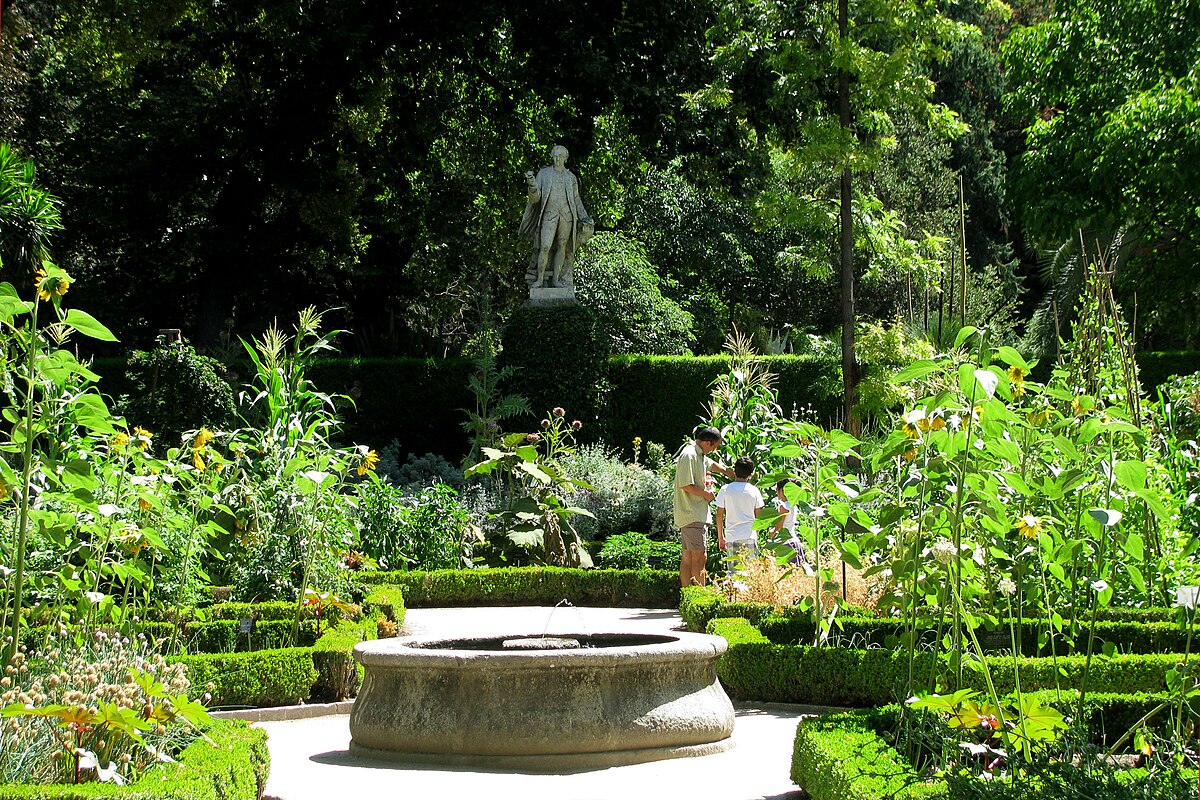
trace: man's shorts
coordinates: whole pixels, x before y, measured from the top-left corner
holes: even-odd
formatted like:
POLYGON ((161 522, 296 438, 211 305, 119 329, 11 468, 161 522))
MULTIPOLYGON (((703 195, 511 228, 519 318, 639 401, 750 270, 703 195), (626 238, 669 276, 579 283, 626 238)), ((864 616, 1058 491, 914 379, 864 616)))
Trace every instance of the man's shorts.
POLYGON ((680 529, 682 546, 682 551, 696 551, 703 552, 706 550, 705 541, 705 534, 706 524, 702 522, 697 522, 686 525, 680 529))

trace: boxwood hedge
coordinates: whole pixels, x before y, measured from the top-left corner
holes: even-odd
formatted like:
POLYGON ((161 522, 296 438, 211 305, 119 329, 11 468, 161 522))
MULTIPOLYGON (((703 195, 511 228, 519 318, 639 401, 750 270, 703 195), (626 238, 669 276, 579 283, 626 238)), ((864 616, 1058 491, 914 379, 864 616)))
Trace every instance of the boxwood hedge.
POLYGON ((580 606, 675 608, 679 602, 679 578, 677 572, 660 570, 590 570, 548 567, 490 568, 489 569, 379 572, 362 574, 358 579, 367 585, 388 584, 399 586, 407 607, 437 606, 444 607, 524 605, 555 605, 564 600, 580 606))

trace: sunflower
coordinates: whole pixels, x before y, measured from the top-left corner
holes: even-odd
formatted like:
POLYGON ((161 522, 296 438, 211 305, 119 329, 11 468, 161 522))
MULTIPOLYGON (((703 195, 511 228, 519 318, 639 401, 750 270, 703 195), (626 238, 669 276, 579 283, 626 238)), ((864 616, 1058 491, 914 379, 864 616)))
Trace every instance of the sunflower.
POLYGON ((139 450, 144 451, 149 447, 153 434, 149 431, 139 426, 134 428, 133 432, 134 444, 139 450))
POLYGON ((1028 539, 1032 540, 1037 539, 1043 528, 1042 522, 1038 517, 1031 515, 1024 515, 1018 519, 1015 528, 1018 534, 1028 539))
POLYGON ((1026 392, 1023 385, 1026 372, 1019 367, 1014 365, 1009 368, 1008 373, 1012 388, 1012 393, 1014 397, 1020 397, 1026 392))
POLYGON ((380 460, 376 451, 372 449, 367 451, 363 456, 361 461, 356 468, 356 471, 359 476, 364 476, 369 472, 373 472, 376 468, 380 460))

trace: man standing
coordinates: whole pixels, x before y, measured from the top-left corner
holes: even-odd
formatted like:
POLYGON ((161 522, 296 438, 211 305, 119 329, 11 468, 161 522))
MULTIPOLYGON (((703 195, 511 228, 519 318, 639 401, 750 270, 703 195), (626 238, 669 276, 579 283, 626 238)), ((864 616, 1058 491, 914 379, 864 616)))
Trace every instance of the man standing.
POLYGON ((750 480, 755 466, 750 458, 743 457, 736 460, 734 464, 735 481, 723 486, 716 498, 716 526, 719 547, 731 558, 748 559, 757 556, 757 535, 753 529, 754 522, 759 512, 765 505, 761 492, 750 480))
POLYGON ((537 271, 534 287, 542 287, 550 270, 550 286, 563 289, 571 284, 567 278, 572 275, 575 250, 586 238, 595 225, 581 201, 577 177, 565 167, 569 152, 561 145, 556 145, 552 150, 553 165, 545 167, 535 175, 531 172, 526 172, 527 190, 527 206, 519 228, 520 236, 531 241, 534 247, 537 271))
POLYGON ((680 531, 682 547, 680 569, 681 585, 685 587, 694 584, 702 586, 706 583, 705 563, 706 559, 705 534, 707 525, 712 521, 710 504, 717 497, 708 484, 708 473, 714 472, 733 478, 734 472, 708 457, 724 443, 721 434, 715 427, 705 426, 697 432, 694 441, 684 447, 677 458, 674 488, 674 523, 680 531))

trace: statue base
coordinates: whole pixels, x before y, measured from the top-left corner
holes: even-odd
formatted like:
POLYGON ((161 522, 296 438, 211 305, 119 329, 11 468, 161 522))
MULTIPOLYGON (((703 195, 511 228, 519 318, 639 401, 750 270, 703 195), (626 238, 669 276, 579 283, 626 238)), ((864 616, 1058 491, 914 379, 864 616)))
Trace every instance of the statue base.
POLYGON ((542 307, 568 305, 576 303, 574 286, 562 287, 535 287, 530 287, 530 293, 528 305, 542 307))

